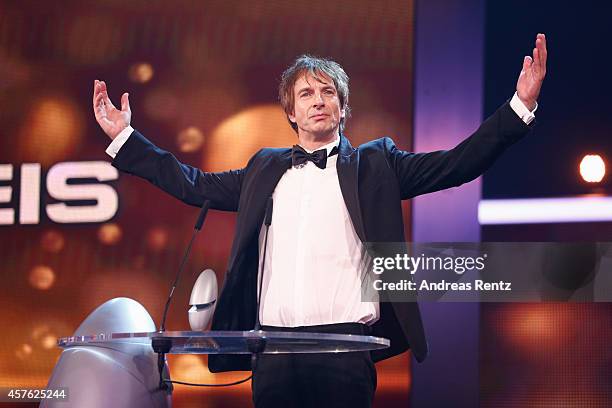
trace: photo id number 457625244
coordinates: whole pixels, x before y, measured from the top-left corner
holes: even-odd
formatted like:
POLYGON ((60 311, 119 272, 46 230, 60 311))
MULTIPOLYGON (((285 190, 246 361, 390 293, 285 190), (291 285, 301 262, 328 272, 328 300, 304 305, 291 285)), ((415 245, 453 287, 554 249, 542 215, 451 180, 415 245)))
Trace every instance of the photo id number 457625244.
POLYGON ((43 388, 27 388, 5 387, 1 387, 0 402, 39 402, 45 400, 59 400, 66 401, 68 398, 68 392, 67 388, 55 388, 51 389, 43 388))

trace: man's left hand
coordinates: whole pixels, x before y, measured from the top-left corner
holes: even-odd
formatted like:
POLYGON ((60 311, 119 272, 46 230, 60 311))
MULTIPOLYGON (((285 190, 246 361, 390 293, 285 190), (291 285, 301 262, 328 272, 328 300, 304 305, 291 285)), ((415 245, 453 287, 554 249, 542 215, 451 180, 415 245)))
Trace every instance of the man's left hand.
POLYGON ((537 34, 535 45, 533 52, 533 57, 527 56, 524 57, 523 66, 518 79, 516 88, 517 94, 520 99, 531 112, 535 109, 537 101, 546 72, 546 62, 547 58, 546 39, 544 34, 537 34))

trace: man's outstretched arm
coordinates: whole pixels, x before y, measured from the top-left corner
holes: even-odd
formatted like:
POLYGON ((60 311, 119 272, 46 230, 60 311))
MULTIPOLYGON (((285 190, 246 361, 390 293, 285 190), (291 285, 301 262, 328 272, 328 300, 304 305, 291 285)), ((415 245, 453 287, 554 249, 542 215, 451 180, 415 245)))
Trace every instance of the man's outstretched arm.
POLYGON ((98 123, 102 129, 112 141, 106 152, 114 159, 112 164, 120 170, 144 178, 173 196, 190 205, 201 206, 204 200, 211 200, 211 207, 220 210, 237 211, 242 181, 245 169, 216 173, 206 173, 194 167, 181 163, 174 155, 157 147, 137 131, 130 127, 131 111, 127 92, 123 94, 121 100, 121 109, 117 109, 111 102, 104 81, 96 81, 94 82, 93 103, 94 114, 98 123))
POLYGON ((502 106, 479 127, 473 134, 451 150, 444 150, 426 153, 413 153, 398 150, 389 138, 384 141, 390 166, 395 170, 399 182, 403 199, 460 185, 476 178, 489 168, 500 155, 512 144, 528 133, 530 129, 528 125, 534 118, 533 112, 537 109, 537 101, 546 72, 546 42, 544 34, 537 34, 533 57, 526 56, 523 61, 522 69, 518 78, 516 92, 512 100, 502 106))

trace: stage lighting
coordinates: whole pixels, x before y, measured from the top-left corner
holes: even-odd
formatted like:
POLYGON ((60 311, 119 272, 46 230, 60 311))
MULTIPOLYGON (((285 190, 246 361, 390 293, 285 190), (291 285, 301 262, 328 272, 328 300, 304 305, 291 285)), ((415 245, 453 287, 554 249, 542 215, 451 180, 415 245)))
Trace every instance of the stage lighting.
POLYGON ((51 334, 48 334, 42 338, 41 343, 43 348, 49 350, 54 349, 57 345, 57 337, 51 334))
POLYGON ((29 277, 29 282, 31 286, 37 289, 42 290, 46 290, 50 289, 53 285, 56 278, 54 271, 50 267, 42 265, 38 265, 33 268, 30 272, 29 277))
POLYGON ((122 231, 120 227, 116 224, 112 223, 108 223, 101 226, 98 231, 98 238, 100 242, 106 245, 113 245, 120 241, 122 235, 122 231))
POLYGON ((75 153, 79 151, 79 147, 85 133, 85 120, 80 106, 74 101, 63 95, 37 97, 32 103, 32 106, 18 133, 15 143, 18 156, 22 162, 39 162, 45 167, 50 166, 59 161, 68 158, 72 158, 75 153))
POLYGON ((287 121, 286 115, 278 104, 267 104, 250 107, 231 116, 219 124, 211 133, 206 145, 202 166, 205 171, 222 171, 228 169, 244 167, 251 156, 263 147, 285 147, 297 143, 297 137, 287 121), (232 146, 232 153, 228 154, 228 146, 232 146))
POLYGON ((190 126, 180 131, 177 137, 177 144, 181 152, 190 153, 195 152, 201 148, 204 141, 204 136, 201 130, 194 126, 190 126))
POLYGON ((41 245, 44 250, 51 253, 58 253, 64 248, 65 242, 63 235, 59 231, 53 230, 47 230, 42 236, 41 241, 41 245))
POLYGON ((26 359, 26 358, 32 354, 32 347, 28 344, 22 344, 15 352, 16 357, 22 360, 26 359))
POLYGON ((131 81, 138 83, 145 83, 151 80, 154 74, 154 70, 152 66, 148 63, 136 63, 129 68, 128 75, 131 81))
POLYGON ((146 240, 148 247, 154 251, 160 251, 165 248, 168 242, 168 232, 165 228, 161 227, 153 227, 148 231, 146 236, 146 240))
POLYGON ((585 155, 580 163, 580 173, 584 181, 591 183, 597 183, 601 181, 605 175, 606 170, 604 161, 600 155, 595 154, 593 155, 585 155))

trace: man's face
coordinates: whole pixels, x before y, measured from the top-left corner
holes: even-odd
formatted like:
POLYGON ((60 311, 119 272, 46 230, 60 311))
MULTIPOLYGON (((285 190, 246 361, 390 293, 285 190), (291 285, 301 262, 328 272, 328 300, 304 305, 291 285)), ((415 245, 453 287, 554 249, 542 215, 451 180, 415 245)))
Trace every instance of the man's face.
POLYGON ((302 133, 309 133, 315 136, 326 136, 332 133, 337 133, 340 121, 344 116, 344 111, 340 106, 340 102, 336 88, 332 80, 324 74, 319 74, 317 78, 308 73, 299 78, 294 85, 294 112, 288 116, 291 121, 297 124, 298 128, 298 135, 302 133))

